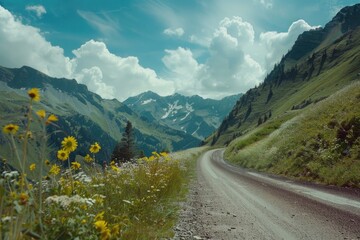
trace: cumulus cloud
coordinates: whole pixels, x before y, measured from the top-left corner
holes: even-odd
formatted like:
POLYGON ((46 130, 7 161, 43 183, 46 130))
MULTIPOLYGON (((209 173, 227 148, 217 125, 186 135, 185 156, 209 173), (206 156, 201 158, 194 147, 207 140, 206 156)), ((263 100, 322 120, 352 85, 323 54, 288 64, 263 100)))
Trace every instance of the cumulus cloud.
POLYGON ((299 20, 291 24, 287 32, 264 32, 256 39, 253 26, 239 17, 232 17, 221 20, 218 27, 215 29, 212 37, 207 45, 209 56, 203 64, 197 62, 190 49, 179 48, 175 50, 165 50, 165 55, 163 59, 163 63, 172 74, 171 78, 178 82, 175 89, 184 93, 193 94, 199 94, 206 97, 214 97, 218 98, 228 95, 246 91, 250 88, 258 84, 263 80, 266 73, 272 70, 274 64, 280 60, 282 56, 289 50, 296 40, 299 34, 310 29, 317 28, 308 24, 303 20, 299 20))
POLYGON ((81 46, 80 48, 73 51, 75 57, 71 61, 74 67, 74 71, 77 79, 87 84, 91 90, 107 98, 115 97, 120 100, 123 100, 130 96, 132 96, 148 90, 159 92, 163 94, 171 94, 174 90, 172 83, 158 77, 155 71, 151 69, 142 67, 139 63, 138 57, 129 57, 123 58, 109 52, 105 44, 106 43, 90 40, 81 46), (96 87, 99 85, 103 87, 100 89, 96 87))
POLYGON ((33 12, 35 13, 37 17, 41 18, 43 14, 46 14, 47 13, 45 7, 41 5, 29 5, 24 8, 28 11, 33 12))
POLYGON ((105 98, 115 98, 123 100, 132 95, 135 95, 148 90, 152 90, 162 94, 172 94, 174 91, 173 83, 160 78, 154 70, 142 67, 137 57, 122 57, 111 54, 104 43, 92 40, 88 41, 77 49, 73 51, 74 57, 72 58, 65 57, 63 49, 57 46, 51 45, 42 35, 39 29, 24 24, 7 10, 0 6, 0 48, 0 65, 7 67, 19 67, 26 65, 34 68, 50 76, 57 77, 75 78, 79 82, 86 84, 90 90, 97 93, 105 98))
POLYGON ((191 50, 179 47, 175 50, 165 50, 165 55, 162 59, 164 64, 171 73, 167 77, 174 82, 176 91, 183 94, 187 95, 200 94, 202 89, 200 79, 204 77, 204 65, 198 63, 194 57, 191 50))
POLYGON ((38 29, 27 25, 23 25, 20 20, 16 19, 9 11, 0 6, 0 65, 12 67, 20 67, 23 65, 31 66, 49 75, 57 77, 69 77, 71 74, 71 68, 70 59, 64 56, 64 52, 62 48, 52 45, 47 41, 43 37, 38 29))
POLYGON ((248 46, 252 46, 254 41, 254 30, 251 24, 242 20, 240 17, 224 18, 219 24, 219 27, 215 30, 209 45, 209 51, 210 55, 204 64, 199 64, 193 55, 190 49, 185 49, 180 47, 175 50, 165 50, 165 55, 162 60, 164 64, 172 74, 172 78, 177 83, 176 86, 177 91, 189 94, 199 94, 206 97, 214 97, 219 98, 231 94, 243 92, 260 82, 261 77, 264 73, 262 67, 248 54, 244 51, 248 46))
MULTIPOLYGON (((50 43, 45 39, 40 30, 31 26, 22 24, 21 20, 12 15, 9 11, 0 6, 0 59, 0 65, 7 67, 20 67, 24 65, 28 65, 54 77, 75 78, 79 82, 87 85, 89 89, 105 98, 115 98, 122 100, 145 91, 151 90, 163 95, 171 94, 175 91, 188 95, 198 94, 204 97, 219 98, 228 95, 245 91, 262 81, 266 72, 270 71, 274 63, 279 61, 282 55, 286 53, 293 44, 301 32, 314 28, 301 19, 291 24, 287 32, 264 32, 257 36, 252 25, 239 17, 224 18, 203 43, 206 58, 199 62, 194 55, 192 49, 179 47, 175 49, 167 49, 162 60, 168 71, 166 76, 161 77, 152 69, 141 66, 138 57, 120 57, 110 52, 105 43, 92 40, 88 41, 73 51, 74 56, 71 58, 65 57, 63 49, 50 43)), ((90 20, 94 20, 94 24, 103 22, 91 15, 81 13, 90 20)), ((114 31, 104 28, 104 32, 114 31)), ((182 34, 180 29, 177 34, 182 34)), ((172 29, 175 33, 177 29, 172 29)), ((101 28, 102 24, 97 27, 101 28)))
POLYGON ((282 55, 286 53, 292 46, 295 42, 298 36, 305 31, 319 27, 320 26, 311 26, 306 22, 301 19, 300 20, 293 22, 289 28, 287 32, 273 32, 273 31, 261 33, 260 36, 260 43, 265 49, 264 55, 265 57, 265 67, 267 70, 271 70, 275 63, 281 59, 282 55))
POLYGON ((181 37, 184 33, 184 32, 183 28, 168 28, 163 31, 163 32, 165 35, 172 36, 181 37))

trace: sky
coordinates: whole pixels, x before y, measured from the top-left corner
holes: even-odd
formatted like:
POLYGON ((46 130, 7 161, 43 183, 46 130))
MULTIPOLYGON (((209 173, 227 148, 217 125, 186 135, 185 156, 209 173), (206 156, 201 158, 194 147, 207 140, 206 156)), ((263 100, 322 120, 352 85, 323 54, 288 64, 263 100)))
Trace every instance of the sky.
POLYGON ((120 101, 149 90, 162 95, 170 95, 176 92, 185 95, 199 95, 205 98, 213 98, 217 99, 234 94, 242 93, 262 82, 265 76, 291 47, 302 32, 324 26, 342 7, 359 3, 359 1, 346 0, 182 0, 46 0, 0 0, 0 66, 15 68, 27 65, 54 77, 76 79, 79 83, 86 84, 90 90, 107 99, 116 98, 120 101))

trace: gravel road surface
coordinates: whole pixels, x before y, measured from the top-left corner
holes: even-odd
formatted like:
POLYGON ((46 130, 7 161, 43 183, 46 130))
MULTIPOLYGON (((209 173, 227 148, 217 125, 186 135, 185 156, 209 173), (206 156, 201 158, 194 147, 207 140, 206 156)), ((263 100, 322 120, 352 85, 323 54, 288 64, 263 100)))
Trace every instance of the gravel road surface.
POLYGON ((193 181, 187 201, 182 207, 179 222, 175 229, 175 239, 289 239, 360 239, 360 189, 348 189, 296 182, 239 168, 226 163, 223 159, 223 150, 210 150, 199 158, 197 168, 197 178, 193 181))

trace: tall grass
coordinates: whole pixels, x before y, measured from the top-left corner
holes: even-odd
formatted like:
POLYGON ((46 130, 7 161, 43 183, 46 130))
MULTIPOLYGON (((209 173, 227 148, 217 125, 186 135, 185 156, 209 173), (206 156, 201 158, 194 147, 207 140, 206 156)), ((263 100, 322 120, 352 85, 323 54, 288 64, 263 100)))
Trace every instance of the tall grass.
POLYGON ((57 152, 58 159, 47 159, 46 149, 47 141, 46 124, 53 124, 58 119, 53 115, 49 115, 43 110, 34 111, 36 97, 40 97, 39 91, 32 89, 28 92, 30 99, 25 124, 9 123, 3 127, 3 134, 9 141, 9 148, 12 153, 8 156, 1 156, 2 162, 1 166, 2 172, 0 179, 0 239, 153 239, 168 238, 173 236, 172 228, 177 219, 177 204, 185 195, 188 181, 195 155, 191 157, 173 159, 166 153, 159 153, 154 152, 152 156, 139 159, 131 163, 126 163, 120 166, 113 162, 103 168, 94 163, 96 153, 106 146, 95 143, 89 147, 89 155, 82 157, 71 155, 77 146, 76 136, 64 138, 61 149, 57 152), (37 142, 42 142, 41 152, 36 160, 29 156, 27 150, 35 145, 28 143, 33 136, 41 136, 37 142), (35 120, 40 120, 42 127, 38 135, 39 128, 31 126, 35 120), (36 178, 32 177, 37 170, 36 178), (36 96, 32 95, 34 90, 36 96), (13 163, 18 160, 18 164, 13 163))
MULTIPOLYGON (((327 184, 333 184, 345 186, 355 186, 360 187, 360 135, 359 131, 360 127, 360 82, 352 84, 323 101, 313 105, 299 115, 291 119, 286 121, 277 129, 270 134, 258 139, 250 145, 246 143, 244 148, 240 147, 250 139, 255 133, 263 130, 257 130, 232 142, 227 149, 225 154, 228 160, 234 163, 242 166, 275 173, 302 179, 315 181, 327 184)), ((270 126, 273 123, 267 123, 262 127, 267 129, 266 125, 270 126)))

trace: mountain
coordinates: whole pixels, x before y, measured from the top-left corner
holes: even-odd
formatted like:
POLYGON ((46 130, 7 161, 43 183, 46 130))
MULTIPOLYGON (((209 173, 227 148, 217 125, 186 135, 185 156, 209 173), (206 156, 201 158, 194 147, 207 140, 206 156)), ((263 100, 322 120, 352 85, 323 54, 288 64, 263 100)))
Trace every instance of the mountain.
POLYGON ((292 48, 274 68, 268 75, 260 86, 249 90, 239 100, 214 134, 205 141, 209 145, 226 146, 225 159, 233 164, 268 172, 292 178, 326 184, 355 187, 360 187, 360 45, 360 3, 351 7, 343 8, 325 27, 306 32, 300 35, 292 48))
MULTIPOLYGON (((47 113, 53 113, 59 117, 57 124, 60 127, 48 126, 49 140, 48 144, 50 149, 58 149, 62 138, 68 135, 75 136, 80 144, 75 154, 85 155, 88 151, 89 145, 95 142, 99 142, 102 148, 98 156, 99 161, 110 160, 111 153, 115 145, 121 138, 127 120, 131 121, 133 125, 138 149, 143 151, 148 155, 153 151, 167 150, 172 151, 198 146, 199 140, 182 132, 160 125, 155 122, 145 121, 128 107, 115 99, 111 100, 103 99, 98 95, 89 91, 85 85, 79 84, 74 80, 54 78, 48 76, 34 69, 25 66, 17 69, 12 69, 0 67, 0 122, 1 127, 10 122, 15 122, 21 125, 24 121, 23 113, 28 103, 27 89, 35 87, 41 89, 41 101, 34 104, 34 111, 41 109, 45 109, 47 113)), ((33 153, 37 151, 40 144, 39 137, 36 139, 36 133, 40 128, 34 120, 34 133, 35 139, 33 143, 33 153)), ((0 150, 4 155, 8 151, 4 136, 0 134, 0 150)), ((50 157, 56 159, 55 155, 50 157)))
POLYGON ((206 99, 196 95, 188 97, 178 94, 162 97, 155 93, 150 91, 149 91, 133 97, 131 97, 124 101, 125 104, 139 114, 143 120, 150 122, 156 122, 173 129, 180 130, 201 140, 208 136, 218 128, 222 120, 229 112, 235 103, 242 94, 226 97, 220 100, 206 99))
POLYGON ((270 118, 280 118, 287 114, 297 114, 299 109, 304 109, 328 97, 332 94, 353 82, 359 80, 360 66, 360 3, 350 7, 345 7, 323 28, 307 31, 300 35, 292 48, 282 59, 267 76, 261 85, 250 90, 240 98, 214 134, 206 140, 207 143, 220 145, 227 144, 234 139, 245 134, 270 118))

